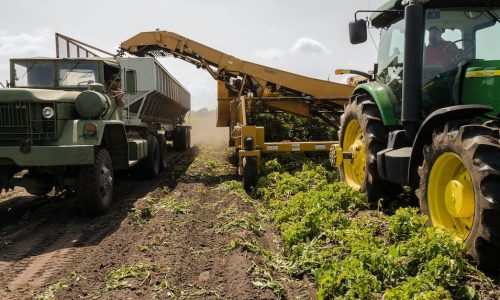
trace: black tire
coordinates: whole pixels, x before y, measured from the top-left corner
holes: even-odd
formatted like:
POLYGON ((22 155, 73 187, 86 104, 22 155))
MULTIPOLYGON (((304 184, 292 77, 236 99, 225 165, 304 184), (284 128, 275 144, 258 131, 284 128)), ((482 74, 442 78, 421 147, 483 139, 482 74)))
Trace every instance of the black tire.
POLYGON ((180 127, 176 127, 172 132, 172 136, 173 148, 174 151, 179 151, 180 133, 180 127))
POLYGON ((45 196, 53 190, 54 186, 54 181, 53 177, 49 174, 46 174, 34 172, 32 175, 30 170, 30 174, 25 175, 26 178, 31 178, 35 180, 38 182, 37 186, 28 186, 27 185, 26 190, 29 194, 37 196, 45 196))
POLYGON ((158 176, 160 172, 160 147, 156 137, 150 134, 148 134, 146 138, 147 142, 148 151, 147 152, 147 157, 143 158, 139 163, 134 170, 136 177, 143 179, 149 179, 154 178, 158 176))
POLYGON ((186 140, 186 149, 185 149, 186 151, 190 149, 191 147, 191 141, 190 128, 185 128, 186 140))
POLYGON ((185 127, 180 127, 179 134, 179 145, 178 147, 179 151, 187 151, 190 147, 190 133, 189 128, 185 127))
POLYGON ((107 150, 103 148, 95 148, 95 161, 93 165, 87 165, 80 167, 80 168, 75 189, 77 194, 77 202, 86 215, 97 215, 104 214, 110 207, 112 203, 114 186, 114 172, 111 158, 107 150))
MULTIPOLYGON (((366 162, 364 168, 365 173, 364 178, 359 184, 359 190, 367 194, 369 202, 376 204, 380 198, 388 199, 392 199, 401 193, 402 189, 400 186, 381 179, 378 173, 377 160, 376 162, 377 153, 387 147, 388 137, 388 130, 384 125, 378 108, 374 100, 368 95, 363 94, 353 96, 353 98, 346 106, 344 112, 341 117, 341 126, 339 131, 340 145, 344 151, 344 139, 346 132, 347 126, 351 120, 357 120, 362 130, 365 147, 366 162)), ((344 166, 340 166, 339 171, 342 181, 347 182, 344 166)))
POLYGON ((242 161, 243 165, 243 176, 242 180, 243 182, 243 186, 246 191, 251 191, 252 188, 256 186, 258 174, 257 173, 257 161, 256 157, 243 157, 242 161))
POLYGON ((166 169, 167 167, 167 147, 166 140, 165 136, 161 135, 157 135, 156 137, 159 145, 160 157, 160 172, 166 169))
POLYGON ((190 129, 187 127, 178 127, 174 129, 174 137, 173 142, 175 151, 186 151, 190 149, 190 129))
POLYGON ((424 147, 424 160, 419 169, 420 181, 420 187, 417 193, 422 211, 429 216, 429 225, 433 225, 430 209, 428 192, 432 169, 439 157, 446 153, 452 153, 459 157, 469 174, 473 187, 474 210, 472 220, 472 228, 464 227, 470 230, 464 241, 467 251, 483 270, 490 271, 500 269, 500 209, 500 159, 499 128, 470 123, 465 125, 447 125, 434 131, 432 144, 424 147))
POLYGON ((45 196, 53 190, 53 187, 51 186, 47 186, 45 187, 27 187, 26 190, 29 194, 37 196, 45 196))

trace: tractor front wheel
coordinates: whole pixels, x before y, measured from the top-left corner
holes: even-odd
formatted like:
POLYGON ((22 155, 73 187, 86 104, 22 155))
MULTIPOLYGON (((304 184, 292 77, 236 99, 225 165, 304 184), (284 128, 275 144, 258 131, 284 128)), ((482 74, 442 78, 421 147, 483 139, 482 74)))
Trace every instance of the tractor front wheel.
POLYGON ((384 125, 378 107, 372 97, 365 95, 357 95, 346 105, 345 110, 341 118, 341 125, 339 133, 341 147, 343 152, 349 154, 343 158, 342 165, 339 169, 342 180, 352 187, 362 192, 366 192, 370 202, 375 203, 381 198, 393 198, 401 192, 401 187, 381 179, 378 173, 378 169, 376 160, 378 152, 386 148, 388 139, 388 131, 384 125))
POLYGON ((429 225, 448 229, 453 232, 458 239, 464 242, 468 252, 476 261, 482 269, 491 270, 500 267, 500 210, 500 154, 499 129, 476 124, 469 124, 461 126, 447 125, 434 131, 432 144, 424 146, 424 160, 419 169, 420 181, 420 188, 417 192, 420 202, 421 210, 429 216, 429 225))

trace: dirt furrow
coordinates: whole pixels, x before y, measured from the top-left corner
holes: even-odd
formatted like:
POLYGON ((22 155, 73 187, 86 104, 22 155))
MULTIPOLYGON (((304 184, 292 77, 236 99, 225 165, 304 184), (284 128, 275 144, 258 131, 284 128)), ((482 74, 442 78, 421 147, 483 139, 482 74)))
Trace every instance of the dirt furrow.
MULTIPOLYGON (((57 197, 42 198, 30 196, 22 191, 9 192, 14 198, 10 199, 4 194, 1 210, 6 212, 4 227, 0 233, 0 299, 18 299, 31 297, 33 291, 49 283, 52 279, 67 276, 75 269, 75 265, 82 261, 92 261, 93 255, 102 241, 118 229, 136 200, 146 195, 172 175, 167 172, 157 179, 142 182, 132 178, 118 178, 115 196, 115 205, 107 215, 95 218, 81 216, 70 199, 61 199, 57 197)), ((170 153, 168 157, 170 164, 175 165, 185 158, 186 153, 170 153)))

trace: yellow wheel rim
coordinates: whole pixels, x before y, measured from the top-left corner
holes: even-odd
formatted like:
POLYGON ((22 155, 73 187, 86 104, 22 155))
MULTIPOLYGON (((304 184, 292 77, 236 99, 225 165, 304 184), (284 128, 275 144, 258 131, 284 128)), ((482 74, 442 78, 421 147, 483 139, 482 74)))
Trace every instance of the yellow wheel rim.
POLYGON ((343 160, 343 169, 346 182, 353 188, 359 189, 365 180, 366 168, 366 160, 364 136, 363 131, 357 119, 352 119, 348 124, 343 136, 343 151, 352 153, 352 158, 343 160))
POLYGON ((432 167, 428 181, 428 186, 427 193, 430 218, 434 226, 443 227, 447 228, 453 231, 459 239, 464 240, 466 239, 473 225, 475 201, 474 194, 474 189, 470 174, 463 162, 457 154, 449 152, 445 152, 439 156, 432 167))

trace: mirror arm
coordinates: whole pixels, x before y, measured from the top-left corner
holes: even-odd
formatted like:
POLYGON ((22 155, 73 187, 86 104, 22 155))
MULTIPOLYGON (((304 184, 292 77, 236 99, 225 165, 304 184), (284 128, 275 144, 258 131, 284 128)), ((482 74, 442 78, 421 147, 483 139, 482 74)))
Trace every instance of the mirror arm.
POLYGON ((359 10, 355 12, 354 17, 355 21, 357 21, 357 14, 360 13, 373 13, 377 12, 384 13, 404 13, 404 10, 359 10))

